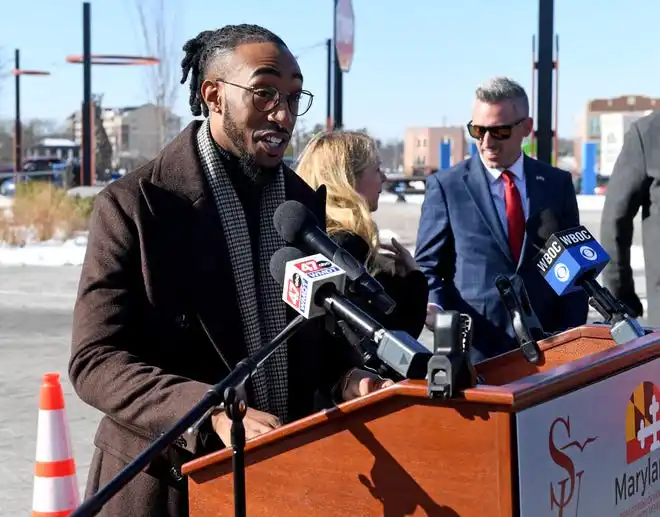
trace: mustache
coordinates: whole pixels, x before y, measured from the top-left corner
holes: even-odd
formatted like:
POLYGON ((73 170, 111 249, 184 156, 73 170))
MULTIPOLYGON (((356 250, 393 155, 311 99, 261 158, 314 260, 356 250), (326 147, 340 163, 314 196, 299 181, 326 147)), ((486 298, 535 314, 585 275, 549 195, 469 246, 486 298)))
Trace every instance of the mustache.
POLYGON ((260 130, 255 132, 255 136, 259 137, 263 135, 263 133, 268 133, 275 132, 284 134, 288 137, 292 136, 291 135, 289 130, 277 124, 270 124, 270 125, 260 130))

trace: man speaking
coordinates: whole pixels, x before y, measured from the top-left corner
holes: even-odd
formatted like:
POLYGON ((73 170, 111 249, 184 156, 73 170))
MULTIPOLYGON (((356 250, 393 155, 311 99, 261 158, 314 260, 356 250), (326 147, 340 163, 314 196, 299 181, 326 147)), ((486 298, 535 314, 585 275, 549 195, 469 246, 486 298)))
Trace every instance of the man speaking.
MULTIPOLYGON (((193 121, 154 160, 107 187, 96 198, 74 314, 70 378, 81 399, 106 414, 99 426, 87 486, 88 497, 105 485, 157 437, 172 426, 241 360, 272 339, 294 315, 281 300, 281 288, 269 274, 270 257, 285 244, 274 230, 272 216, 278 205, 291 198, 304 204, 325 222, 325 195, 314 191, 281 162, 297 118, 309 109, 313 96, 303 88, 303 78, 297 63, 281 38, 256 25, 238 25, 201 33, 184 45, 183 82, 190 76, 190 105, 193 116, 204 115, 204 122, 193 121)), ((346 343, 331 342, 319 325, 295 336, 272 357, 246 388, 250 407, 244 421, 248 439, 311 413, 317 391, 341 400, 356 398, 391 382, 354 367, 359 363, 346 343)), ((187 516, 187 481, 180 476, 181 463, 229 443, 230 421, 219 411, 194 435, 184 435, 104 506, 102 516, 187 516)))

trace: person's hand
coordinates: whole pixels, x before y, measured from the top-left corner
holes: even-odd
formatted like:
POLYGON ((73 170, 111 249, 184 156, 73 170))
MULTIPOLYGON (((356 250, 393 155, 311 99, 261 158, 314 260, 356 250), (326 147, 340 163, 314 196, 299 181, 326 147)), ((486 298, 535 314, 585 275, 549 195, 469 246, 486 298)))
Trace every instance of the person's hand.
POLYGON ((635 292, 630 292, 618 296, 618 299, 623 303, 626 312, 630 317, 635 318, 641 318, 644 313, 644 309, 640 299, 635 292))
POLYGON ((394 261, 396 274, 400 276, 404 276, 413 271, 418 269, 418 265, 410 252, 400 243, 394 238, 391 239, 391 244, 383 243, 381 244, 381 248, 391 253, 384 255, 390 258, 394 261))
MULTIPOLYGON (((281 423, 276 416, 249 407, 243 419, 245 430, 245 436, 247 440, 258 436, 281 426, 281 423)), ((231 428, 232 422, 223 409, 212 415, 211 418, 213 429, 227 447, 231 446, 231 428)))
POLYGON ((426 327, 432 330, 434 326, 435 316, 442 311, 437 305, 431 304, 427 304, 427 314, 425 322, 426 327))
POLYGON ((376 374, 359 368, 355 368, 349 372, 346 378, 342 394, 342 398, 346 401, 366 395, 373 392, 393 385, 395 383, 392 380, 383 378, 376 374))

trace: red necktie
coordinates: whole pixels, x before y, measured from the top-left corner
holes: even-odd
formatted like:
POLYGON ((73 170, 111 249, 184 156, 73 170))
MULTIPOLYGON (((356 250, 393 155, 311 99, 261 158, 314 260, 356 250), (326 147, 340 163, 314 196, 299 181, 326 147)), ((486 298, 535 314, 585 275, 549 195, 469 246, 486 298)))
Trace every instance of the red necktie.
POLYGON ((506 214, 508 225, 508 237, 514 260, 517 265, 521 254, 525 231, 525 221, 521 195, 514 181, 514 175, 509 171, 502 172, 502 178, 505 184, 505 196, 506 214))

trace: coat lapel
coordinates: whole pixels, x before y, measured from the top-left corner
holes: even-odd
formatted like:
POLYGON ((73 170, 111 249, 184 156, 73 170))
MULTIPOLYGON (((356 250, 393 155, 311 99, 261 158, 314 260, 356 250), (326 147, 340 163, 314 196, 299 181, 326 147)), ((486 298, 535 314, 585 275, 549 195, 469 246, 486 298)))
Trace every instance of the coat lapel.
POLYGON ((521 264, 526 260, 534 257, 538 252, 534 245, 539 224, 539 213, 548 207, 549 196, 544 195, 545 190, 550 183, 551 179, 547 175, 546 167, 541 167, 537 161, 525 155, 523 160, 527 194, 529 202, 529 211, 527 228, 523 245, 524 252, 522 257, 521 264))
POLYGON ((530 158, 525 155, 523 160, 526 182, 527 193, 529 200, 529 219, 535 218, 542 210, 548 206, 548 196, 544 194, 544 188, 552 179, 547 177, 545 168, 539 166, 538 162, 530 158))
POLYGON ((187 316, 198 319, 204 331, 225 364, 232 369, 248 352, 242 336, 238 307, 235 301, 236 289, 221 221, 210 189, 204 177, 196 150, 195 136, 200 123, 195 120, 170 144, 164 149, 155 168, 152 183, 144 182, 142 187, 145 198, 153 215, 163 253, 176 270, 176 279, 171 279, 177 286, 177 292, 187 293, 186 304, 196 312, 187 316))
POLYGON ((505 256, 513 263, 513 258, 508 240, 502 226, 493 201, 489 182, 486 176, 487 172, 484 168, 479 155, 474 155, 469 163, 469 167, 463 179, 464 179, 467 189, 475 204, 482 218, 505 256))

